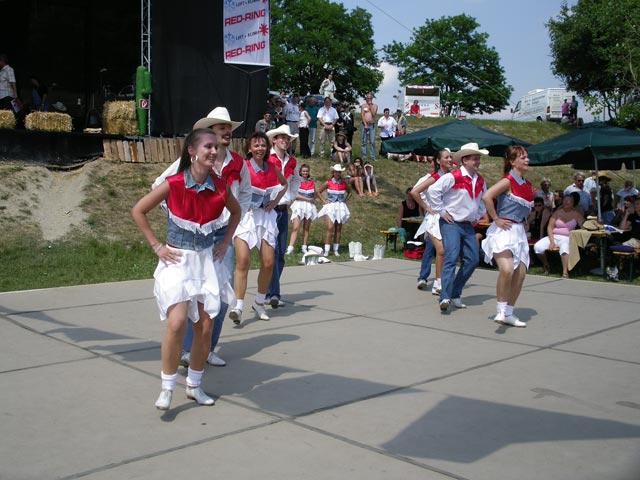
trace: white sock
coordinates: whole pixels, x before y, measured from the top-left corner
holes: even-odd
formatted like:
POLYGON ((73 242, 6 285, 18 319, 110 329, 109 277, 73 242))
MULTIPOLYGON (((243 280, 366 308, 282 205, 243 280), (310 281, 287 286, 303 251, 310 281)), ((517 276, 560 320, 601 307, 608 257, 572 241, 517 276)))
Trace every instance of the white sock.
POLYGON ((514 307, 510 305, 507 304, 505 310, 505 315, 508 316, 512 315, 514 307))
POLYGON ((204 369, 200 371, 195 371, 190 367, 188 368, 187 385, 188 387, 193 388, 200 386, 202 377, 204 372, 204 369))
POLYGON ((289 254, 293 253, 294 249, 294 246, 290 245, 287 248, 287 249, 286 253, 289 254))
POLYGON ((436 278, 434 281, 433 287, 436 288, 441 288, 441 278, 436 278))
POLYGON ((266 296, 266 295, 267 294, 258 292, 255 296, 255 303, 260 305, 264 304, 266 296))
POLYGON ((244 308, 244 299, 237 299, 235 308, 241 310, 245 309, 244 308))
POLYGON ((339 248, 339 244, 334 242, 333 247, 334 252, 338 252, 339 248))
POLYGON ((177 371, 176 373, 172 375, 168 375, 163 372, 161 372, 162 388, 164 390, 168 390, 173 391, 174 389, 177 377, 177 371))
POLYGON ((506 316, 507 302, 497 302, 496 304, 496 308, 497 314, 504 313, 506 316))
POLYGON ((307 249, 307 245, 303 245, 301 246, 301 250, 303 253, 307 253, 308 247, 307 249))
POLYGON ((325 256, 329 254, 330 248, 331 247, 330 244, 325 244, 324 249, 324 254, 325 256))

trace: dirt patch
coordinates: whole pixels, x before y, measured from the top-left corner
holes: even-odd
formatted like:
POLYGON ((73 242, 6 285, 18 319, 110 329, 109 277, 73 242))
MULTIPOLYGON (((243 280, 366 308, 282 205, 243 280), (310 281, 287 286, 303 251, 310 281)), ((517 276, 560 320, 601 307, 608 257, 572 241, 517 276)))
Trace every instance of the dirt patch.
POLYGON ((89 170, 93 167, 89 164, 72 171, 50 171, 44 167, 25 164, 2 164, 0 172, 6 180, 0 188, 0 210, 4 213, 3 228, 16 228, 16 222, 23 227, 33 223, 41 229, 43 240, 52 241, 64 237, 73 226, 82 227, 87 217, 81 206, 84 196, 84 189, 87 184, 89 170))

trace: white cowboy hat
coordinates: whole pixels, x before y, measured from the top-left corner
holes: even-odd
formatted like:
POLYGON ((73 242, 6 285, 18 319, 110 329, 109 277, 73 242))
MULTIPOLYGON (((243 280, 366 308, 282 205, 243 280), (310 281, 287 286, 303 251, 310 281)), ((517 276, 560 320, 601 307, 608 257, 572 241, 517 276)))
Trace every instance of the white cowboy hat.
POLYGON ((55 102, 52 106, 54 109, 60 112, 66 112, 67 110, 66 106, 61 102, 59 101, 57 102, 55 102))
POLYGON ((284 124, 279 127, 275 129, 269 130, 265 133, 271 142, 275 136, 282 135, 287 135, 290 139, 294 139, 298 138, 299 134, 292 134, 288 125, 284 124))
POLYGON ((459 151, 455 152, 452 156, 453 160, 459 160, 465 156, 474 155, 488 155, 489 151, 485 149, 479 149, 478 143, 469 143, 462 146, 459 151))
POLYGON ((236 122, 231 120, 227 108, 223 107, 216 107, 205 117, 199 120, 193 125, 193 129, 204 128, 209 128, 214 125, 219 124, 231 124, 233 130, 239 127, 243 122, 236 122))
POLYGON ((332 171, 336 171, 341 172, 346 170, 345 168, 340 165, 342 164, 334 164, 331 168, 332 171))

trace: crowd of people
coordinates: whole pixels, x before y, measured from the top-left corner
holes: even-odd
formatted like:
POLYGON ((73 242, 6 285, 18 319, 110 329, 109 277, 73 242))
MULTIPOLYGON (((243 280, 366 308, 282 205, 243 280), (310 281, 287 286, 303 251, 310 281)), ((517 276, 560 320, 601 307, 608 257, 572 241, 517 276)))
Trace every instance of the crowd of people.
MULTIPOLYGON (((224 366, 227 362, 215 353, 226 314, 237 326, 243 322, 251 249, 256 248, 260 262, 256 290, 251 309, 258 320, 268 321, 274 310, 284 306, 280 282, 286 255, 294 253, 302 226, 301 253, 309 254, 309 227, 318 217, 324 217, 324 256, 340 256, 341 230, 352 214, 347 205, 352 195, 378 195, 374 171, 375 153, 370 142, 378 125, 381 132, 394 130, 401 124, 384 109, 381 121, 374 121, 377 108, 369 95, 362 106, 363 155, 354 158, 343 123, 336 135, 335 126, 342 120, 328 97, 314 116, 299 102, 285 104, 281 113, 267 114, 259 125, 270 124, 272 118, 281 118, 279 126, 258 129, 246 139, 244 156, 230 150, 232 133, 243 122, 233 121, 225 107, 217 107, 194 124, 179 158, 156 179, 150 192, 134 205, 131 215, 158 258, 154 289, 161 320, 166 322, 161 351, 161 391, 155 406, 164 411, 170 407, 180 363, 187 368, 186 396, 202 405, 212 405, 215 401, 200 388, 205 365, 224 366), (319 139, 321 153, 333 142, 333 162, 315 181, 307 164, 299 165, 294 155, 297 141, 301 152, 312 152, 311 136, 303 146, 301 129, 311 129, 313 118, 321 132, 319 139), (147 214, 159 204, 167 210, 166 242, 161 243, 147 220, 147 214), (289 119, 295 106, 304 126, 289 119)), ((613 195, 608 174, 593 172, 588 180, 582 172, 575 173, 574 182, 564 190, 551 190, 551 179, 543 178, 537 190, 525 178, 530 163, 524 146, 507 146, 504 156, 504 177, 490 187, 479 172, 481 157, 489 152, 470 142, 455 152, 443 148, 427 160, 429 171, 408 190, 398 210, 398 226, 407 234, 405 238, 423 240, 425 247, 417 282, 418 289, 426 291, 435 254, 435 278, 430 288, 443 314, 466 307, 461 296, 483 253, 485 263, 495 263, 498 269, 495 322, 510 326, 526 327, 514 312, 530 261, 529 254, 531 245, 548 273, 547 251, 559 250, 564 277, 568 276, 566 258, 569 248, 569 231, 580 226, 593 211, 592 191, 585 193, 585 184, 593 182, 602 218, 610 218, 633 235, 640 236, 640 202, 637 190, 628 182, 613 195), (405 221, 412 217, 425 217, 421 224, 405 221), (482 235, 477 226, 484 221, 488 227, 482 235)))

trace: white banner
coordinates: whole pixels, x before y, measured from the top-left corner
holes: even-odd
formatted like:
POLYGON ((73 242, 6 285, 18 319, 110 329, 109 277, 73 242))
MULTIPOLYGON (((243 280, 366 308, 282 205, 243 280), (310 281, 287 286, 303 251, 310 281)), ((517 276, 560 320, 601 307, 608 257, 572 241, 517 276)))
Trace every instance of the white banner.
POLYGON ((224 0, 223 21, 224 55, 224 63, 270 66, 269 4, 269 0, 224 0))

